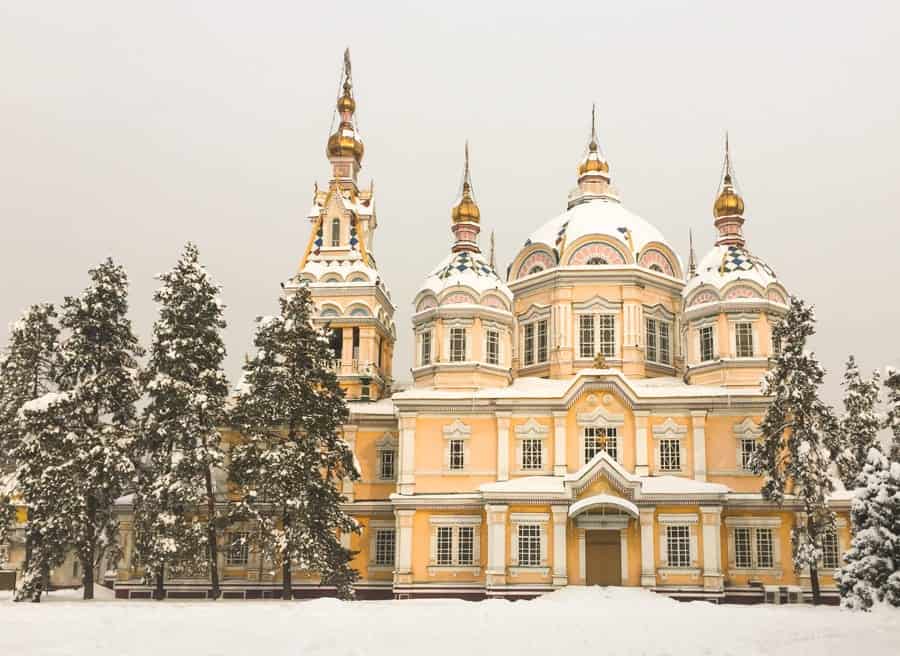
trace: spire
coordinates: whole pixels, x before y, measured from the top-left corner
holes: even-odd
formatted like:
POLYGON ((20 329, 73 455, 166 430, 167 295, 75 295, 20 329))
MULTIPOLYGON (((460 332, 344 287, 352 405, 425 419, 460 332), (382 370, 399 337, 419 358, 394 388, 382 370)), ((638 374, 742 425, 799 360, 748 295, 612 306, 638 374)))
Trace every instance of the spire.
POLYGON ((603 191, 598 188, 609 184, 609 165, 599 146, 597 139, 596 118, 596 103, 592 104, 590 140, 586 154, 579 164, 578 169, 578 179, 579 185, 585 191, 589 186, 592 191, 603 191))
POLYGON ((696 256, 694 248, 692 235, 692 231, 693 230, 689 229, 689 255, 688 278, 690 279, 696 275, 696 256))
POLYGON ((495 232, 492 228, 490 242, 490 253, 489 264, 492 270, 496 272, 495 249, 495 232))
POLYGON ((724 244, 742 247, 745 242, 742 232, 742 226, 744 222, 744 201, 737 191, 733 166, 730 151, 728 132, 725 136, 725 149, 722 176, 718 195, 714 204, 714 224, 720 234, 715 244, 720 245, 724 244))
POLYGON ((360 166, 364 151, 364 147, 354 122, 354 116, 356 104, 352 89, 352 77, 349 48, 345 50, 342 74, 342 93, 336 101, 336 108, 341 120, 337 129, 329 138, 327 146, 327 155, 334 165, 336 178, 345 177, 354 177, 360 166), (347 160, 354 162, 356 166, 346 167, 347 160))
POLYGON ((468 142, 466 141, 464 152, 464 172, 460 200, 452 207, 452 230, 456 238, 453 248, 454 252, 467 250, 478 252, 477 237, 480 230, 480 211, 473 195, 469 162, 469 153, 468 142))

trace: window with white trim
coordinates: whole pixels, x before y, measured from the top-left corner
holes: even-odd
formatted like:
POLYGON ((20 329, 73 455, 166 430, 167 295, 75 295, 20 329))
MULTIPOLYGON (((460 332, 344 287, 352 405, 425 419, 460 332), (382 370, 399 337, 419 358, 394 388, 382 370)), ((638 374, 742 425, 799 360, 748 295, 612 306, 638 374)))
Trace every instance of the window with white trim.
POLYGON ((769 568, 773 567, 774 560, 773 541, 773 531, 769 528, 756 528, 756 548, 757 566, 761 568, 769 568))
POLYGON ((749 569, 753 567, 753 562, 751 536, 751 529, 748 527, 737 527, 733 529, 733 534, 735 557, 735 567, 742 569, 749 569))
POLYGON ((378 467, 379 479, 385 481, 395 480, 395 460, 396 452, 392 449, 380 449, 378 452, 379 460, 378 467))
POLYGON ((521 440, 522 458, 521 466, 522 470, 539 470, 543 469, 543 459, 542 455, 543 449, 543 440, 536 438, 526 438, 521 440))
POLYGON ((470 566, 475 564, 474 552, 475 542, 475 528, 471 526, 462 526, 457 528, 457 564, 461 566, 470 566))
POLYGON ((396 538, 396 531, 392 528, 377 528, 375 532, 374 553, 373 564, 382 567, 394 566, 395 560, 396 538))
POLYGON ((477 523, 478 519, 467 517, 443 517, 437 516, 432 518, 432 548, 431 565, 441 567, 479 567, 479 535, 477 523))
POLYGON ((690 532, 690 527, 686 525, 670 525, 666 527, 667 549, 667 565, 670 567, 677 567, 686 568, 691 566, 691 554, 690 545, 691 541, 690 532))
POLYGON ((461 327, 451 327, 450 332, 450 362, 462 362, 466 360, 466 329, 461 327))
POLYGON ((449 442, 449 470, 458 471, 465 469, 465 442, 461 439, 451 439, 449 442))
POLYGON ((741 469, 748 472, 752 471, 751 462, 756 449, 756 442, 754 439, 742 438, 740 441, 740 461, 741 469))
POLYGON ((681 442, 679 438, 663 438, 659 440, 660 471, 681 471, 681 442))
POLYGON ((823 551, 822 564, 823 569, 835 569, 840 566, 839 557, 839 546, 836 531, 828 531, 823 535, 822 542, 822 547, 823 551))
POLYGON ((584 463, 589 462, 595 455, 601 451, 606 451, 613 460, 618 460, 618 441, 617 428, 613 427, 587 426, 583 428, 584 444, 584 463))
POLYGON ((735 324, 736 357, 744 358, 753 357, 754 353, 753 340, 753 324, 749 322, 740 322, 735 324))
POLYGON ((426 330, 421 333, 421 340, 420 363, 423 366, 431 363, 432 343, 432 330, 426 330))
POLYGON ((331 246, 336 247, 340 246, 340 219, 336 218, 332 220, 331 229, 331 246))
POLYGON ((453 563, 453 553, 452 549, 453 539, 453 527, 449 526, 437 526, 436 543, 436 564, 440 566, 451 566, 453 563))
POLYGON ((249 546, 249 533, 244 531, 230 532, 226 535, 226 543, 228 547, 226 553, 226 564, 230 566, 245 566, 248 564, 249 546))
POLYGON ((614 358, 616 354, 615 325, 615 316, 611 314, 599 314, 597 320, 598 352, 606 358, 614 358))
POLYGON ((714 356, 714 345, 713 326, 704 326, 699 329, 700 355, 700 361, 705 362, 713 360, 714 356))
POLYGON ((579 354, 581 358, 593 358, 595 354, 594 327, 594 319, 593 315, 579 315, 579 354))
POLYGON ((645 337, 646 351, 646 361, 667 365, 671 364, 670 335, 670 323, 658 319, 648 318, 646 321, 646 333, 645 337))
POLYGON ((727 518, 726 523, 730 528, 729 557, 730 567, 740 570, 770 569, 779 568, 779 559, 776 528, 778 524, 777 519, 767 518, 741 517, 727 518))
POLYGON ((520 567, 537 567, 541 565, 541 533, 542 527, 538 524, 530 524, 520 523, 517 527, 517 562, 520 567))
POLYGON ((486 331, 486 363, 494 365, 499 365, 499 360, 500 342, 499 333, 497 330, 490 329, 486 331))
POLYGON ((523 366, 528 366, 545 362, 548 360, 549 339, 548 324, 547 318, 538 320, 523 324, 523 366))

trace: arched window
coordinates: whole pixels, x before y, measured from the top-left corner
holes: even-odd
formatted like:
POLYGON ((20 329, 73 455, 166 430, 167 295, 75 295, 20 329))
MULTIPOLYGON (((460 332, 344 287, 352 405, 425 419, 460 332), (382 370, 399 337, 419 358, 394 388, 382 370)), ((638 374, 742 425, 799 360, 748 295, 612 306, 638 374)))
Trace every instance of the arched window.
POLYGON ((340 245, 340 218, 336 218, 332 220, 331 229, 331 246, 336 247, 340 245))
POLYGON ((661 273, 663 273, 663 270, 659 264, 653 264, 650 266, 650 270, 661 273))
POLYGON ((535 266, 530 269, 528 273, 529 275, 538 273, 544 270, 545 269, 541 266, 535 266))
POLYGON ((609 263, 603 258, 601 257, 592 257, 585 263, 588 265, 605 265, 609 263))

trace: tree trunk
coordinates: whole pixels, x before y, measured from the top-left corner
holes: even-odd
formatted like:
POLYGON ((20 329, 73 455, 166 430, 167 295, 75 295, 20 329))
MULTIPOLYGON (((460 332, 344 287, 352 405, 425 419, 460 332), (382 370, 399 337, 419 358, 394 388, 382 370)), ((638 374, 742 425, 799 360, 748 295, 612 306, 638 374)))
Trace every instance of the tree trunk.
POLYGON ((211 598, 218 599, 221 595, 219 583, 218 565, 217 560, 218 556, 217 539, 217 533, 215 525, 216 518, 215 499, 212 482, 212 474, 211 470, 208 466, 205 472, 204 471, 207 502, 207 531, 208 551, 209 569, 211 584, 211 598))
MULTIPOLYGON (((287 553, 282 553, 283 560, 282 567, 282 600, 293 600, 291 559, 287 553)), ((286 512, 282 516, 282 529, 286 532, 290 524, 290 520, 286 512)))
POLYGON ((162 568, 156 573, 155 580, 155 585, 154 598, 157 600, 162 600, 165 598, 164 583, 164 572, 162 568))
POLYGON ((82 575, 83 585, 83 600, 92 600, 94 597, 94 566, 96 542, 95 532, 97 509, 97 503, 93 496, 89 496, 87 501, 86 516, 86 525, 85 543, 79 553, 80 558, 83 571, 82 575))
POLYGON ((812 591, 813 603, 815 605, 821 605, 821 596, 818 572, 816 564, 811 564, 809 567, 811 587, 812 591))

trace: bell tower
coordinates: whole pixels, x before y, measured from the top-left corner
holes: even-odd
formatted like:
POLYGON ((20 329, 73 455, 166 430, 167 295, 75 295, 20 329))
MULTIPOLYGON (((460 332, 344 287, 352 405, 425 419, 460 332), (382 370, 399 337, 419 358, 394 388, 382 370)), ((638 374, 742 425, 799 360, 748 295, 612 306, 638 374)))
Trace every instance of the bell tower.
POLYGON ((328 329, 334 357, 334 369, 349 400, 376 400, 390 393, 392 378, 392 358, 396 336, 393 316, 395 311, 389 292, 378 270, 373 250, 377 223, 373 182, 365 189, 359 188, 359 173, 362 167, 364 146, 356 125, 351 63, 348 49, 344 54, 341 93, 336 102, 339 124, 327 140, 326 155, 331 165, 331 177, 326 190, 314 185, 312 205, 307 216, 311 223, 311 232, 297 273, 286 286, 286 294, 303 284, 309 287, 315 306, 315 323, 328 329))

